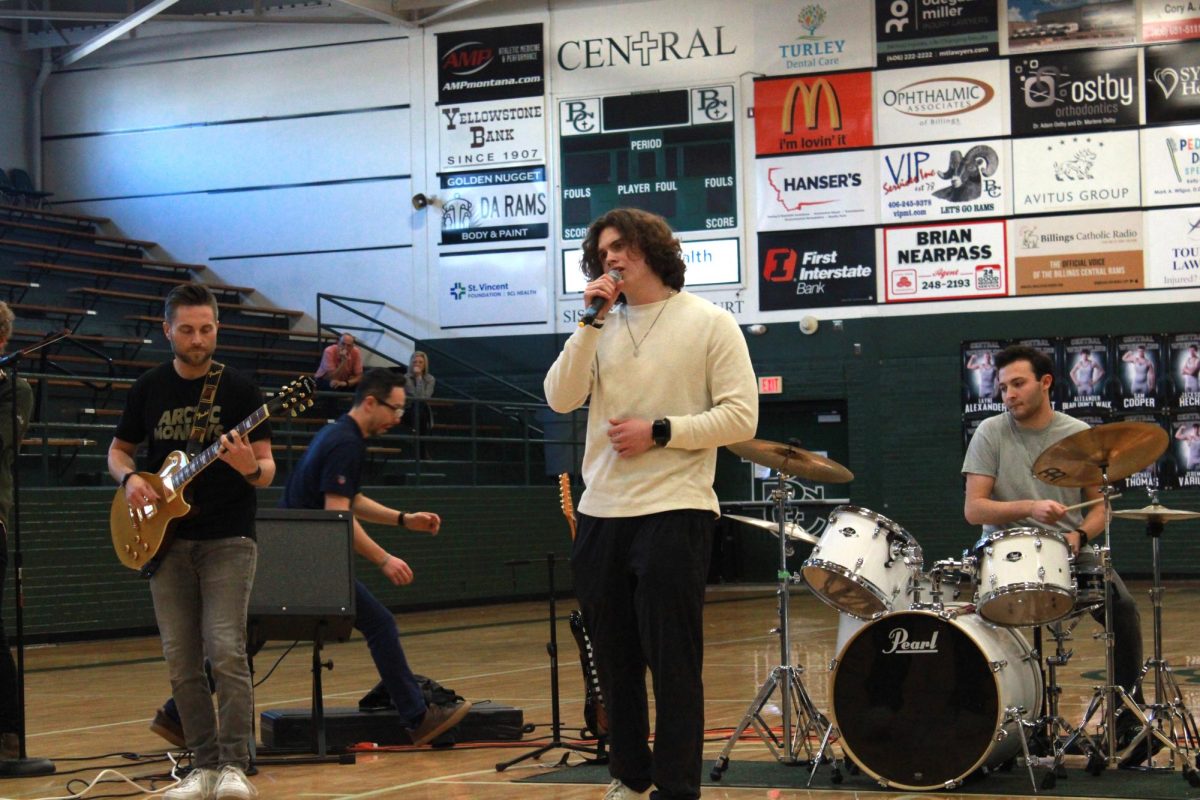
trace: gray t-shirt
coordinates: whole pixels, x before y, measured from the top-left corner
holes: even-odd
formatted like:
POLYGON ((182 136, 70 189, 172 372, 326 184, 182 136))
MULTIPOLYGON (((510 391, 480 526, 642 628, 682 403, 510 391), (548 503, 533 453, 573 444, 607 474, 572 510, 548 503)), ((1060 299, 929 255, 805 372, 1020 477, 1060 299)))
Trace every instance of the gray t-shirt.
MULTIPOLYGON (((1056 487, 1033 476, 1033 465, 1040 454, 1054 443, 1089 426, 1085 423, 1056 411, 1051 421, 1043 430, 1022 429, 1006 412, 987 419, 979 426, 971 440, 962 467, 962 474, 972 473, 993 477, 995 481, 991 498, 1000 501, 1047 499, 1069 506, 1082 502, 1082 488, 1056 487)), ((1067 512, 1054 527, 1063 532, 1071 531, 1082 524, 1083 514, 1079 509, 1067 512)), ((1031 518, 1025 518, 1003 527, 1048 527, 1031 518)), ((983 525, 984 536, 1001 529, 1003 526, 983 525)))

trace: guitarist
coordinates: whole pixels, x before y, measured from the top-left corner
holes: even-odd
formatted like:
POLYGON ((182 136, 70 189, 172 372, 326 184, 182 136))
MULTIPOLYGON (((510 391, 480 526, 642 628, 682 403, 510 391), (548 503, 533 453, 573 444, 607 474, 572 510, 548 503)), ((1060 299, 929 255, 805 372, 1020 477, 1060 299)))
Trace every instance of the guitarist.
POLYGON ((245 776, 252 732, 252 689, 246 654, 246 612, 256 565, 257 547, 255 540, 256 487, 269 486, 275 473, 268 424, 259 425, 245 439, 230 430, 264 404, 261 394, 250 380, 227 366, 220 375, 210 409, 200 406, 202 390, 210 379, 218 331, 218 309, 214 295, 201 284, 175 286, 166 298, 163 330, 175 357, 141 376, 132 387, 107 455, 110 474, 123 488, 129 507, 136 508, 165 500, 151 483, 138 474, 134 456, 140 444, 147 444, 142 468, 158 470, 172 451, 187 451, 199 405, 201 418, 195 452, 221 439, 220 462, 199 473, 189 485, 193 513, 175 522, 170 543, 150 581, 155 614, 187 745, 194 755, 195 768, 182 783, 165 793, 166 800, 248 800, 258 793, 245 776), (211 661, 219 697, 219 714, 215 714, 204 667, 206 654, 211 661))

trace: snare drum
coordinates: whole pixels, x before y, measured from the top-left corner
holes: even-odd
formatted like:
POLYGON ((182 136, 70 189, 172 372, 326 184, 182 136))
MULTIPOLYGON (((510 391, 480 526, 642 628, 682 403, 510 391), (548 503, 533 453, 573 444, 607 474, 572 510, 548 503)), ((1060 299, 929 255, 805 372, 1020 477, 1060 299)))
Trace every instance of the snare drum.
POLYGON ((824 532, 802 567, 802 576, 818 597, 831 606, 861 619, 872 619, 893 610, 897 601, 907 590, 914 576, 920 573, 923 561, 920 547, 909 533, 888 518, 867 509, 846 505, 837 507, 831 514, 824 532))
POLYGON ((979 581, 976 605, 981 616, 996 624, 1017 626, 1046 624, 1070 614, 1075 604, 1075 585, 1071 570, 1071 550, 1062 534, 1055 531, 1023 526, 994 532, 986 538, 979 555, 979 581))

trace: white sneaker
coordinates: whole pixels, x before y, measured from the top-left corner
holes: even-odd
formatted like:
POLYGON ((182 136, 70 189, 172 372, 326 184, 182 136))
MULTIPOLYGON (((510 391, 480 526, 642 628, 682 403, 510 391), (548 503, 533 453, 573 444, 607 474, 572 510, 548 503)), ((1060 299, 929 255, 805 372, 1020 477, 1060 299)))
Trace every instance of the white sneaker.
POLYGON ((217 782, 217 774, 216 770, 204 768, 195 768, 177 785, 163 794, 164 800, 213 800, 213 790, 217 782))
POLYGON ((619 779, 615 779, 609 786, 603 800, 648 800, 652 791, 648 789, 643 792, 637 792, 623 783, 619 779))
POLYGON ((258 796, 258 791, 248 780, 241 768, 232 764, 227 764, 221 770, 217 780, 213 797, 217 800, 252 800, 258 796))

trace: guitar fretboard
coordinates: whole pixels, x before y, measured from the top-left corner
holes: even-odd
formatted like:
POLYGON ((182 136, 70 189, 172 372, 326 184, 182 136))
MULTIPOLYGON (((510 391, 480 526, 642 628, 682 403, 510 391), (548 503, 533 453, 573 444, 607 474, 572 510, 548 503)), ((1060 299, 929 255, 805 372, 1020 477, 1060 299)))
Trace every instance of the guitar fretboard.
MULTIPOLYGON (((174 476, 174 487, 177 492, 191 480, 208 466, 218 457, 221 444, 219 440, 212 444, 184 466, 174 476)), ((254 429, 269 417, 271 413, 267 405, 262 405, 233 429, 238 435, 243 435, 254 429)))

